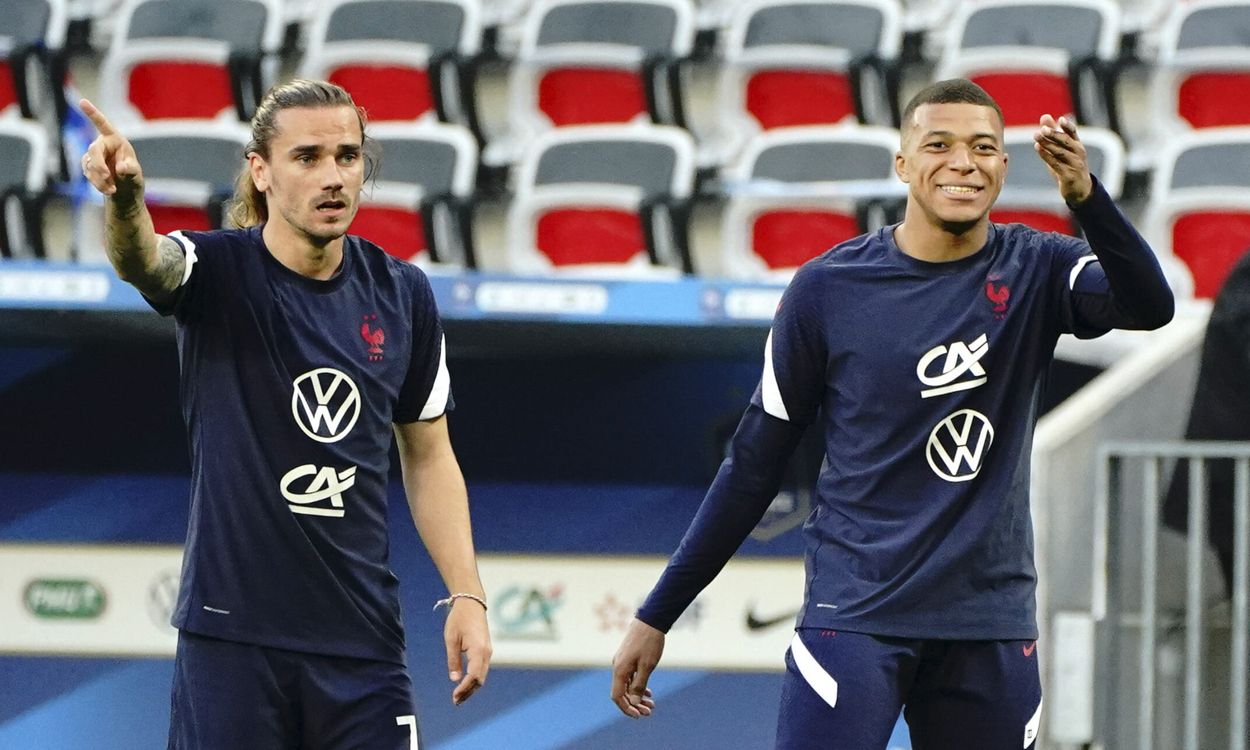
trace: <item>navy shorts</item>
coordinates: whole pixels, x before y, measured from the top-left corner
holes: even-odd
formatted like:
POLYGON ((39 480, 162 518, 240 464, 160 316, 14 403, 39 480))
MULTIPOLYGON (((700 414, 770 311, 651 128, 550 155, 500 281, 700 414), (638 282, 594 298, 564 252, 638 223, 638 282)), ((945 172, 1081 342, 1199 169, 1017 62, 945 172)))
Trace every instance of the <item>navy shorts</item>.
POLYGON ((1020 750, 1034 747, 1040 723, 1042 697, 1035 641, 947 641, 878 637, 858 633, 804 628, 797 631, 787 652, 776 744, 777 750, 885 750, 901 709, 909 728, 913 750, 1020 750))
POLYGON ((403 665, 388 662, 304 653, 221 640, 180 631, 176 653, 168 749, 182 750, 418 750, 419 744, 410 679, 403 665))

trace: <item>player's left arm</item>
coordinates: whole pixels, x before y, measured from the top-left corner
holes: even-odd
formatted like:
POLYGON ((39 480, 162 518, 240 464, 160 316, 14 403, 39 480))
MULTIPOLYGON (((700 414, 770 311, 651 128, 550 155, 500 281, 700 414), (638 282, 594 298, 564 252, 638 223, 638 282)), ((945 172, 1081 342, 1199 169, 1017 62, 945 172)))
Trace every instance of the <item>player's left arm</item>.
POLYGON ((1152 329, 1169 323, 1174 313, 1175 301, 1155 253, 1122 213, 1111 198, 1090 172, 1085 148, 1078 135, 1075 124, 1069 118, 1043 115, 1035 136, 1035 149, 1056 180, 1061 195, 1078 220, 1098 263, 1078 262, 1069 279, 1073 311, 1085 328, 1096 329, 1117 328, 1152 329))
MULTIPOLYGON (((433 419, 394 424, 406 496, 417 529, 449 592, 471 594, 486 600, 478 572, 472 536, 466 485, 450 442, 446 414, 433 419)), ((455 685, 452 695, 453 702, 459 705, 485 683, 492 652, 485 607, 471 598, 457 598, 451 603, 444 631, 449 678, 455 685)))

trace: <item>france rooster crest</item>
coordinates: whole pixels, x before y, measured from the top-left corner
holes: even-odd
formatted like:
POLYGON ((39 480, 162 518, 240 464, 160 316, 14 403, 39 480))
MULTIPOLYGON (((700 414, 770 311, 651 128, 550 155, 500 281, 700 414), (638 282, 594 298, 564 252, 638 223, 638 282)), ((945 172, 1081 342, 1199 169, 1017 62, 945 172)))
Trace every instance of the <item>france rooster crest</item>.
POLYGON ((1011 294, 1009 287, 1006 283, 996 283, 997 279, 989 279, 985 285, 984 292, 986 297, 993 306, 994 315, 996 319, 1001 320, 1006 317, 1009 301, 1011 294))
POLYGON ((385 334, 383 329, 379 326, 375 328, 370 323, 377 320, 377 314, 363 316, 360 331, 360 335, 366 346, 366 353, 369 361, 375 362, 382 360, 384 355, 383 346, 385 342, 385 334))

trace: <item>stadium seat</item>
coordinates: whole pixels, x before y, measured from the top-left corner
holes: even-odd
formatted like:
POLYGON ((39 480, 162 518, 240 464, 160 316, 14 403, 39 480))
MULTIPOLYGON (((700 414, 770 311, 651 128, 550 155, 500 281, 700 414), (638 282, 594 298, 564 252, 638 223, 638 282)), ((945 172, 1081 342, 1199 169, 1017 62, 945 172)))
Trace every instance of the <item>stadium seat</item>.
POLYGON ((143 167, 145 182, 145 200, 157 232, 167 234, 178 229, 202 231, 221 227, 223 223, 222 206, 233 193, 235 180, 243 166, 243 151, 250 138, 250 130, 239 122, 219 121, 167 121, 135 123, 128 127, 127 134, 143 167))
POLYGON ((1163 125, 1161 137, 1178 130, 1250 125, 1250 3, 1246 0, 1203 0, 1176 4, 1164 23, 1159 36, 1159 50, 1151 91, 1154 120, 1163 125))
POLYGON ((66 70, 65 45, 68 20, 65 0, 0 0, 0 44, 0 117, 22 117, 40 122, 52 147, 47 150, 49 175, 64 177, 66 167, 60 145, 60 129, 64 119, 66 105, 62 85, 66 70))
POLYGON ((986 89, 999 103, 1008 126, 1036 124, 1042 114, 1075 116, 1082 124, 1117 128, 1115 100, 1107 94, 1113 86, 1120 39, 1119 7, 1114 0, 981 0, 975 3, 962 3, 949 26, 943 52, 934 74, 937 80, 966 76, 986 89))
POLYGON ((903 18, 903 25, 905 32, 920 33, 931 33, 943 28, 953 14, 959 0, 902 0, 903 18))
POLYGON ((639 124, 580 126, 549 130, 538 137, 519 166, 515 196, 508 215, 508 261, 510 270, 520 273, 670 279, 692 270, 686 235, 689 203, 694 181, 694 143, 689 133, 677 127, 639 124))
POLYGON ((351 232, 374 242, 396 257, 426 266, 432 263, 471 268, 476 265, 471 237, 471 214, 478 149, 471 133, 463 127, 427 121, 419 123, 375 123, 370 126, 370 135, 382 145, 382 157, 376 181, 367 183, 351 232))
POLYGON ((29 119, 39 119, 41 111, 52 109, 55 98, 60 89, 60 80, 54 76, 55 66, 63 49, 67 20, 64 0, 0 0, 0 49, 0 114, 16 112, 29 119))
MULTIPOLYGON (((1018 126, 1005 129, 1005 144, 1009 160, 1009 171, 1004 188, 991 213, 991 220, 1000 223, 1022 223, 1041 230, 1078 235, 1079 229, 1058 191, 1057 183, 1034 149, 1035 126, 1018 126)), ((1122 196, 1125 176, 1125 147, 1119 136, 1110 130, 1092 127, 1081 127, 1078 134, 1085 146, 1090 168, 1114 200, 1122 196)))
POLYGON ((682 125, 684 120, 679 82, 679 63, 690 56, 694 38, 694 9, 690 0, 536 0, 525 20, 517 59, 511 69, 509 83, 509 133, 487 145, 482 160, 492 166, 514 163, 534 135, 554 127, 615 123, 646 122, 682 125))
POLYGON ((1195 297, 1211 298, 1216 294, 1234 263, 1250 246, 1250 128, 1220 128, 1175 135, 1160 154, 1146 214, 1147 236, 1160 254, 1170 254, 1184 262, 1193 277, 1195 297))
POLYGON ((473 103, 473 77, 482 37, 481 10, 478 0, 329 0, 321 5, 310 30, 308 48, 300 70, 305 77, 329 80, 346 88, 368 113, 371 121, 413 121, 423 118, 434 118, 466 125, 477 132, 473 103))
POLYGON ((275 55, 282 42, 283 18, 279 0, 129 0, 123 5, 100 75, 100 104, 110 116, 123 121, 220 118, 248 120, 274 73, 275 55))
POLYGON ((852 122, 890 126, 897 124, 897 61, 902 39, 902 12, 897 0, 747 0, 736 6, 725 33, 724 63, 718 84, 718 124, 721 130, 712 137, 699 156, 702 166, 727 163, 746 139, 757 132, 774 128, 852 122))
POLYGON ((1142 35, 1151 33, 1161 25, 1164 18, 1175 4, 1175 0, 1117 0, 1121 10, 1121 31, 1127 34, 1142 35))
POLYGON ((7 258, 26 256, 45 257, 42 233, 42 209, 46 194, 47 175, 45 168, 48 158, 48 139, 42 126, 35 122, 18 118, 0 118, 0 255, 7 258))
POLYGON ((758 134, 747 143, 738 161, 724 171, 724 184, 728 199, 723 216, 722 242, 725 249, 725 270, 730 277, 786 281, 800 265, 841 242, 886 223, 893 215, 906 193, 906 186, 898 180, 893 169, 899 138, 896 129, 849 124, 835 127, 815 126, 775 129, 758 134))
POLYGON ((521 28, 532 4, 532 0, 482 0, 483 52, 497 60, 511 60, 515 58, 520 44, 521 28))

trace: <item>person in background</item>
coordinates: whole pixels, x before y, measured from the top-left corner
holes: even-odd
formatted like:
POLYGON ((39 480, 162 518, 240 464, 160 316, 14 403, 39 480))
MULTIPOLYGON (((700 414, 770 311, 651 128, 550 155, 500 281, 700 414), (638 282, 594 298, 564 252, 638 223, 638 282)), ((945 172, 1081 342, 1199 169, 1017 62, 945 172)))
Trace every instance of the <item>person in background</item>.
MULTIPOLYGON (((1250 253, 1246 253, 1237 262, 1217 294, 1204 336, 1199 371, 1185 435, 1186 440, 1223 441, 1250 441, 1250 253)), ((1234 520, 1234 465, 1231 459, 1211 459, 1205 465, 1209 539, 1218 557, 1226 590, 1230 595, 1233 584, 1234 520)), ((1177 463, 1163 506, 1163 520, 1167 526, 1183 532, 1188 530, 1189 486, 1189 464, 1183 460, 1177 463)))

